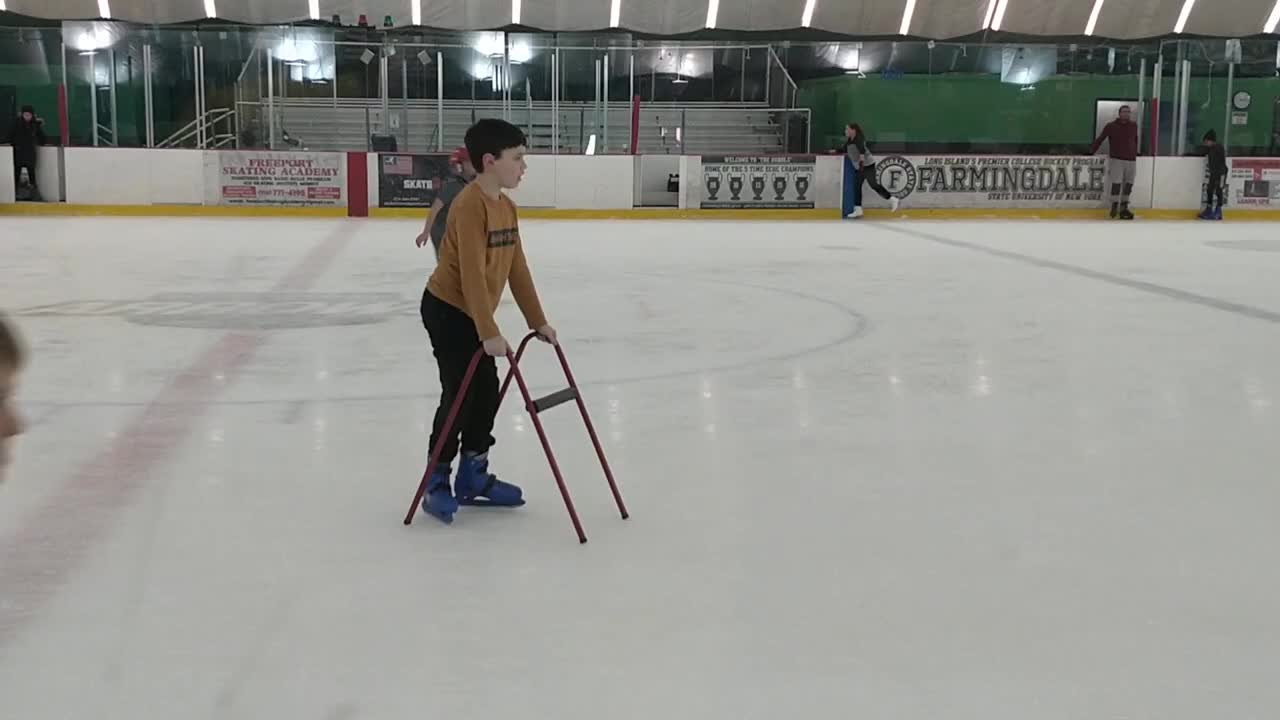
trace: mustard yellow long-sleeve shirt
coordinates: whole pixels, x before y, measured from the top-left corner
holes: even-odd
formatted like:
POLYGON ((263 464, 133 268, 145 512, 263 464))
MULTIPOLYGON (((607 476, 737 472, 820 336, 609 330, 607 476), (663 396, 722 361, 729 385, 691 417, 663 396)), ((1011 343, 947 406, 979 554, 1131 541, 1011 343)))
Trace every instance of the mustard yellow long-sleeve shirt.
POLYGON ((515 204, 504 194, 492 199, 477 183, 472 182, 453 200, 437 266, 428 282, 428 290, 438 298, 464 311, 472 320, 482 341, 501 335, 494 315, 506 286, 510 285, 514 297, 531 329, 537 329, 547 324, 523 250, 515 204))

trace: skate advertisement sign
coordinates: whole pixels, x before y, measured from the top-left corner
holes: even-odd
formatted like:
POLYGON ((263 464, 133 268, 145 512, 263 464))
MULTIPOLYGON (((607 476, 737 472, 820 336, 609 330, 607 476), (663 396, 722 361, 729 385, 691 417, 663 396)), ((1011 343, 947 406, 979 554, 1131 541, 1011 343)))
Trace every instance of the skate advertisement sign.
POLYGON ((379 206, 383 208, 403 207, 414 208, 428 208, 435 201, 444 183, 451 175, 449 154, 380 154, 378 160, 379 206))
MULTIPOLYGON (((891 155, 880 159, 876 165, 877 180, 893 195, 907 202, 910 206, 943 208, 970 207, 1094 208, 1103 206, 1106 196, 1106 158, 1097 156, 1015 156, 937 155, 911 156, 891 155)), ((880 204, 874 193, 864 192, 865 200, 880 204)))
POLYGON ((1229 162, 1229 170, 1227 180, 1227 199, 1230 206, 1242 208, 1280 208, 1280 158, 1231 158, 1229 162))
POLYGON ((703 197, 700 206, 704 209, 811 209, 815 207, 813 182, 816 162, 814 155, 781 155, 777 156, 702 156, 703 197))
POLYGON ((243 151, 218 151, 205 154, 206 162, 208 204, 217 205, 306 206, 341 207, 345 205, 346 174, 343 153, 243 151))

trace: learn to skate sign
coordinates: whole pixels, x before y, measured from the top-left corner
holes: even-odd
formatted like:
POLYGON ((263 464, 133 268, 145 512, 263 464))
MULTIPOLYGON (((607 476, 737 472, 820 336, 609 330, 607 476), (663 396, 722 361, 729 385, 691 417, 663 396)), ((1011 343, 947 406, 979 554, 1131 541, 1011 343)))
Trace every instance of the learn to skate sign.
POLYGON ((1229 160, 1228 189, 1228 197, 1231 205, 1240 207, 1267 208, 1280 207, 1280 158, 1233 158, 1229 160))
POLYGON ((222 151, 206 154, 206 173, 216 176, 216 181, 208 185, 217 195, 212 202, 222 205, 320 206, 343 206, 345 201, 344 191, 346 182, 343 154, 337 153, 283 153, 244 151, 222 151))
POLYGON ((777 156, 702 156, 703 195, 700 208, 709 209, 811 209, 815 207, 813 181, 815 174, 815 155, 781 155, 777 156))

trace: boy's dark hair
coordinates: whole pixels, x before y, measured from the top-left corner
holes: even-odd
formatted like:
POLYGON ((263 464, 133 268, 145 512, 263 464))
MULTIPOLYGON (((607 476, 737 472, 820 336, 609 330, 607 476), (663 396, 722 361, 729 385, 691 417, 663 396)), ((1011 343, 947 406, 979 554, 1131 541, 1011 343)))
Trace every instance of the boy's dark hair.
POLYGON ((3 314, 0 314, 0 367, 13 370, 20 369, 24 361, 24 351, 16 333, 3 314))
POLYGON ((1211 129, 1204 134, 1203 140, 1205 142, 1217 142, 1217 135, 1215 130, 1211 129))
POLYGON ((478 120, 467 132, 464 141, 473 166, 478 174, 484 172, 483 156, 490 154, 497 158, 505 150, 527 145, 526 136, 518 127, 504 120, 492 118, 478 120))

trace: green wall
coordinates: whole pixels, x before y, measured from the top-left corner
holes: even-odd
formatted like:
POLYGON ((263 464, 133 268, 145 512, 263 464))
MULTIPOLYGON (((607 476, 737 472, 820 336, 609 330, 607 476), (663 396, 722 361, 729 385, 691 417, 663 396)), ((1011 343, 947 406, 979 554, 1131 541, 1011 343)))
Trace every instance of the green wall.
MULTIPOLYGON (((57 85, 60 80, 50 83, 46 73, 33 71, 33 67, 22 65, 8 65, 0 64, 0 86, 11 86, 15 89, 18 109, 27 104, 33 106, 44 121, 44 128, 52 143, 61 133, 59 120, 57 85)), ((0 137, 8 133, 7 125, 4 130, 0 130, 0 137)), ((5 119, 4 123, 11 123, 13 119, 5 119)), ((86 110, 85 117, 89 116, 86 110)))
MULTIPOLYGON (((813 110, 813 144, 819 151, 842 141, 845 122, 860 122, 874 142, 1032 144, 1065 148, 1087 147, 1094 137, 1095 100, 1138 97, 1138 77, 1121 75, 1045 78, 1029 90, 988 75, 908 75, 894 80, 872 75, 865 78, 844 75, 801 82, 797 104, 813 110)), ((1247 124, 1231 129, 1231 147, 1270 146, 1275 102, 1280 96, 1280 78, 1246 78, 1235 80, 1234 90, 1248 90, 1254 97, 1247 124)), ((1197 140, 1211 127, 1224 134, 1226 78, 1192 78, 1189 135, 1197 140)), ((1164 80, 1163 96, 1171 99, 1174 91, 1172 79, 1164 80)), ((1168 143, 1169 114, 1162 119, 1162 138, 1168 143)))
MULTIPOLYGON (((32 104, 43 119, 51 143, 56 143, 60 133, 58 105, 58 89, 62 74, 61 66, 49 67, 26 65, 0 64, 0 86, 12 86, 16 92, 18 108, 32 104)), ((135 66, 132 75, 121 59, 117 67, 117 124, 121 146, 141 146, 145 144, 145 108, 143 82, 135 66)), ((164 78, 154 81, 153 92, 157 140, 162 140, 194 118, 194 100, 190 82, 183 83, 181 79, 164 78)), ((85 68, 73 66, 68 78, 68 115, 72 145, 90 145, 92 136, 90 86, 85 68)), ((99 89, 99 115, 104 126, 110 126, 109 94, 105 87, 99 89)))

